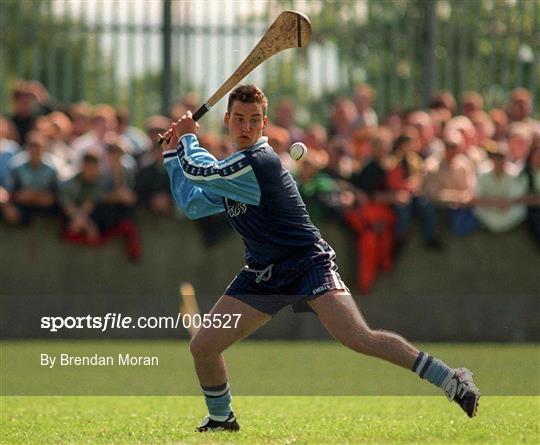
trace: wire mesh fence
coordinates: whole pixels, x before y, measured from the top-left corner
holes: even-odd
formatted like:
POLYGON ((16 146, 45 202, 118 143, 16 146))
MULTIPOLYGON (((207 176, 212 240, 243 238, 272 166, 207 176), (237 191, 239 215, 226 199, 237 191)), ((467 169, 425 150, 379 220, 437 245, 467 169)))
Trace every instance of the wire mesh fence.
MULTIPOLYGON (((307 49, 289 50, 274 57, 253 72, 247 79, 264 87, 269 96, 292 96, 301 107, 300 119, 324 121, 329 102, 339 95, 348 95, 359 83, 369 83, 377 92, 377 112, 383 113, 391 107, 406 108, 425 104, 432 92, 441 89, 449 90, 457 96, 465 90, 476 90, 484 96, 488 106, 502 102, 510 89, 520 85, 528 88, 536 99, 540 80, 539 50, 540 46, 540 0, 363 0, 338 2, 317 0, 218 1, 120 0, 113 2, 78 0, 1 0, 1 66, 0 101, 3 113, 9 112, 10 92, 17 78, 40 80, 61 104, 82 100, 127 107, 139 123, 147 115, 165 110, 180 97, 191 90, 204 100, 227 78, 248 53, 282 9, 296 9, 308 15, 313 23, 312 41, 307 49)), ((214 113, 215 124, 221 114, 214 113)))

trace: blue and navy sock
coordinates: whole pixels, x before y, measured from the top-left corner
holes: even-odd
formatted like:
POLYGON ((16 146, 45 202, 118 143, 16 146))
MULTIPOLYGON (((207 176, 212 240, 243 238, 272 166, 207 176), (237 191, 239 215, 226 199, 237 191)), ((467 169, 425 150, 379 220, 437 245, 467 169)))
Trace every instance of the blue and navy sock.
POLYGON ((454 375, 454 370, 440 360, 435 358, 424 352, 420 352, 413 365, 412 371, 418 374, 422 379, 426 379, 433 384, 441 388, 445 382, 454 375))
POLYGON ((210 418, 217 421, 225 421, 232 411, 231 402, 232 398, 227 381, 224 384, 213 387, 206 387, 201 385, 202 390, 205 397, 205 401, 208 408, 210 418))

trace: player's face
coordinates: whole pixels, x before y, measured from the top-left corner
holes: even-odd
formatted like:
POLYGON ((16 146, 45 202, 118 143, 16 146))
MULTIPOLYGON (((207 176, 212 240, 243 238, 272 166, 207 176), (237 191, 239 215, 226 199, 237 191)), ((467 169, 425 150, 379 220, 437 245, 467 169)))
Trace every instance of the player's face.
POLYGON ((262 136, 263 131, 267 124, 268 119, 264 112, 263 105, 256 103, 246 103, 239 101, 234 101, 229 112, 225 113, 224 123, 229 129, 229 133, 233 144, 236 150, 242 150, 248 148, 257 142, 262 136))

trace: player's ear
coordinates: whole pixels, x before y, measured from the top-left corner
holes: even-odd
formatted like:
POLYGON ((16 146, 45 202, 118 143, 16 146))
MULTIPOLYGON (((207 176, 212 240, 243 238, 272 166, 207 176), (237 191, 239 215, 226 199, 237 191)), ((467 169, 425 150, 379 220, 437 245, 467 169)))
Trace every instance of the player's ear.
POLYGON ((223 121, 226 127, 227 126, 229 125, 230 117, 230 113, 227 111, 224 116, 224 120, 223 121))
POLYGON ((265 129, 267 127, 268 123, 268 117, 266 114, 263 118, 263 129, 265 129))

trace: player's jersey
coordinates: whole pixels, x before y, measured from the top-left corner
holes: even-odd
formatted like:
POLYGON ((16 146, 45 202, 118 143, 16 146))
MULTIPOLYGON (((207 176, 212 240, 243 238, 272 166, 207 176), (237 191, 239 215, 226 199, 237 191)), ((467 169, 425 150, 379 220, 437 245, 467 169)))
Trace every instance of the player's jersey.
POLYGON ((192 134, 186 134, 180 140, 176 151, 172 150, 164 152, 164 164, 170 178, 172 193, 177 204, 189 218, 194 219, 225 211, 230 222, 242 238, 245 245, 245 253, 246 263, 251 267, 263 267, 296 256, 300 256, 321 240, 321 235, 310 219, 295 182, 290 173, 284 169, 278 156, 268 144, 265 136, 250 148, 235 153, 224 160, 219 161, 205 149, 199 146, 196 136, 192 134))

